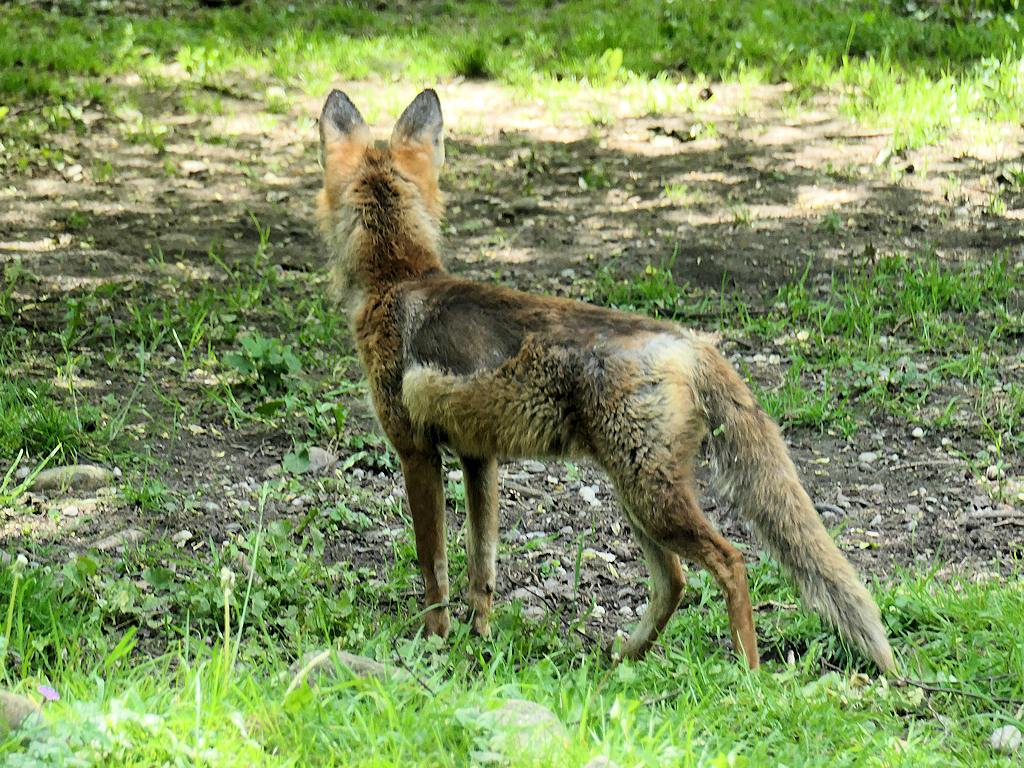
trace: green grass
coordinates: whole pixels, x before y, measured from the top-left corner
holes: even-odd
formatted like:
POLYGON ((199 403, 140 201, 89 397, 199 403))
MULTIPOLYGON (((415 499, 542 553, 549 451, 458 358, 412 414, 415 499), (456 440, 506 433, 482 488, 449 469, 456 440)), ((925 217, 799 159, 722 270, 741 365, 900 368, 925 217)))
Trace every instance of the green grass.
POLYGON ((734 302, 721 293, 696 292, 675 282, 670 263, 622 278, 614 264, 601 267, 591 289, 591 301, 683 321, 717 315, 725 334, 738 333, 760 347, 771 347, 788 365, 782 381, 758 386, 760 399, 772 417, 796 425, 834 431, 849 436, 878 409, 914 421, 952 426, 947 416, 954 403, 933 393, 943 386, 966 382, 969 386, 956 405, 974 412, 956 426, 987 438, 998 436, 1009 453, 1024 448, 1018 425, 1024 410, 1024 393, 1018 385, 998 383, 1002 369, 1018 352, 1019 328, 1010 301, 1024 290, 1024 271, 1008 251, 967 266, 944 265, 931 254, 877 256, 871 251, 829 280, 827 293, 813 291, 809 271, 798 281, 780 289, 769 313, 753 316, 738 298, 734 302))
MULTIPOLYGON (((1016 629, 1024 619, 1020 581, 940 583, 928 576, 901 575, 877 590, 900 662, 911 676, 934 689, 903 687, 853 674, 861 665, 814 616, 787 608, 761 617, 759 627, 770 643, 797 650, 796 666, 770 661, 756 674, 747 673, 717 645, 728 633, 719 592, 702 573, 691 577, 691 603, 673 620, 660 648, 643 663, 611 665, 596 647, 575 633, 560 636, 553 622, 527 623, 512 605, 500 605, 492 640, 471 637, 459 622, 448 645, 406 639, 419 617, 400 597, 413 570, 411 549, 386 577, 383 594, 340 566, 323 567, 316 557, 294 558, 304 547, 272 525, 265 539, 244 543, 253 576, 239 575, 230 593, 219 568, 238 556, 227 551, 220 562, 187 561, 175 548, 135 551, 129 560, 83 557, 63 567, 0 573, 0 606, 12 606, 0 666, 7 684, 37 699, 36 685, 49 684, 62 696, 44 706, 54 726, 26 743, 19 738, 0 741, 0 757, 11 767, 83 764, 142 766, 171 764, 301 766, 467 765, 495 746, 495 730, 480 723, 478 714, 514 697, 546 705, 568 726, 565 752, 525 756, 523 765, 580 765, 595 754, 608 754, 621 765, 988 765, 993 758, 987 737, 996 726, 1020 722, 1024 649, 1016 629), (389 683, 343 677, 316 690, 287 693, 289 660, 329 643, 406 668, 416 679, 389 683), (230 641, 225 648, 224 595, 228 595, 230 641), (842 665, 823 673, 824 660, 842 665)), ((793 601, 774 564, 764 559, 750 570, 754 601, 793 601)))
MULTIPOLYGON (((52 101, 132 98, 101 77, 113 73, 138 72, 154 83, 169 84, 166 66, 174 64, 187 76, 184 99, 197 99, 195 88, 258 97, 262 83, 280 83, 319 98, 332 80, 376 76, 426 82, 458 76, 493 78, 549 98, 562 80, 621 90, 624 85, 679 78, 793 83, 797 100, 821 90, 839 93, 850 116, 894 127, 893 149, 918 146, 979 120, 1015 120, 1024 106, 1024 74, 1019 29, 1024 13, 1007 2, 960 5, 925 2, 913 13, 902 6, 859 1, 837 3, 736 0, 712 4, 691 0, 651 2, 574 2, 561 3, 519 2, 515 15, 489 3, 429 3, 399 12, 356 5, 249 3, 243 8, 205 9, 186 1, 172 19, 154 15, 126 17, 94 13, 86 5, 79 14, 53 13, 16 6, 0 9, 0 94, 52 101)), ((644 98, 648 111, 663 109, 664 95, 653 91, 644 98)), ((143 125, 135 135, 149 140, 152 134, 143 125)))

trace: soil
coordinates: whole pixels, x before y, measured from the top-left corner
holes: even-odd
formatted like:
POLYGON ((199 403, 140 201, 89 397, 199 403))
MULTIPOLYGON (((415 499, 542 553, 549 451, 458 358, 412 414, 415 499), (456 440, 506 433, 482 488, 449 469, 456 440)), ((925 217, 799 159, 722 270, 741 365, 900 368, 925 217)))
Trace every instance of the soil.
MULTIPOLYGON (((798 104, 786 86, 712 86, 713 96, 694 111, 636 116, 628 101, 607 103, 586 94, 561 103, 554 116, 545 103, 485 82, 452 82, 438 87, 448 126, 446 257, 448 269, 475 280, 498 280, 519 289, 584 298, 599 266, 612 264, 621 276, 662 263, 695 294, 742 301, 755 313, 770 307, 778 288, 804 275, 823 292, 830 278, 873 253, 924 251, 949 264, 988 259, 1009 249, 1012 260, 1024 260, 1024 195, 999 185, 1004 164, 1022 158, 1024 130, 1009 125, 984 144, 967 135, 894 156, 888 150, 892 133, 851 123, 828 98, 798 104)), ((270 233, 273 266, 287 290, 325 290, 324 259, 313 233, 313 205, 321 177, 315 150, 318 100, 299 101, 287 114, 269 114, 264 100, 218 92, 224 116, 194 115, 164 93, 129 77, 145 116, 169 127, 164 150, 125 134, 137 116, 82 104, 81 129, 48 137, 74 161, 7 174, 0 192, 0 262, 20 261, 36 280, 19 282, 13 296, 15 325, 35 331, 60 331, 65 295, 115 281, 139 290, 184 290, 224 277, 208 256, 213 243, 225 265, 249 261, 261 242, 253 217, 270 233)), ((870 579, 916 570, 987 579, 1020 572, 1024 521, 1017 515, 1021 456, 1005 455, 1005 478, 993 483, 971 460, 988 442, 971 427, 912 436, 914 425, 870 412, 852 438, 793 427, 784 432, 807 486, 850 561, 870 579)), ((187 503, 169 512, 142 512, 116 492, 33 495, 26 506, 2 510, 3 548, 23 550, 37 560, 59 561, 109 535, 137 528, 150 540, 191 532, 179 542, 199 554, 254 525, 255 490, 292 446, 287 431, 233 426, 188 408, 201 400, 204 378, 176 376, 168 363, 139 400, 154 411, 178 401, 196 418, 172 437, 156 432, 139 441, 166 463, 159 480, 187 503), (73 506, 77 514, 43 514, 73 506), (164 391, 164 405, 149 390, 164 391)), ((645 568, 605 477, 589 464, 511 461, 501 470, 503 547, 498 580, 499 602, 519 598, 529 615, 589 616, 584 626, 605 638, 630 624, 646 602, 645 568)), ((410 552, 411 535, 397 514, 381 519, 379 499, 404 495, 400 472, 360 461, 344 470, 344 484, 323 482, 335 469, 300 476, 304 489, 268 503, 267 516, 303 522, 307 509, 351 496, 345 485, 365 490, 352 509, 376 515, 366 531, 321 524, 328 536, 327 557, 383 572, 410 552)), ((763 390, 782 382, 788 361, 767 362, 776 349, 733 337, 722 352, 745 365, 763 390)), ((390 132, 390 107, 412 99, 413 87, 369 82, 341 84, 359 106, 385 103, 374 131, 382 139, 390 132)), ((92 401, 126 398, 136 379, 96 359, 79 389, 92 401)), ((702 502, 728 538, 758 550, 746 531, 708 497, 702 502)), ((354 434, 375 428, 367 405, 353 399, 349 427, 354 434)), ((54 376, 56 352, 43 346, 28 374, 54 376)), ((452 512, 449 529, 459 538, 460 516, 452 512)), ((327 444, 344 463, 352 451, 327 444)), ((1019 380, 1020 369, 1007 368, 1005 381, 1019 380)), ((935 407, 944 407, 958 394, 951 390, 935 407)))

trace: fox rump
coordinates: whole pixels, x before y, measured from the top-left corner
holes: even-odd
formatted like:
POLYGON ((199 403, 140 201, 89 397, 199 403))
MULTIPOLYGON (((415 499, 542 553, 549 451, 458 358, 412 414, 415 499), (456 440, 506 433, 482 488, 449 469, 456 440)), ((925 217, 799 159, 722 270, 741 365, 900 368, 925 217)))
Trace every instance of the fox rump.
POLYGON ((626 657, 641 657, 663 631, 685 588, 680 556, 708 569, 724 592, 734 647, 752 669, 760 664, 744 563, 741 554, 718 533, 696 505, 693 470, 706 445, 717 493, 733 502, 764 544, 798 584, 804 602, 835 625, 886 673, 895 667, 877 605, 823 527, 789 457, 778 428, 709 339, 668 322, 554 297, 538 296, 458 279, 444 272, 439 257, 439 224, 444 208, 437 177, 444 161, 443 122, 438 96, 429 88, 418 95, 398 120, 387 147, 375 147, 367 124, 345 93, 332 91, 319 120, 325 172, 317 210, 318 226, 329 253, 335 286, 347 311, 379 421, 401 460, 425 593, 425 632, 445 636, 449 630, 449 590, 441 450, 446 447, 461 459, 466 487, 468 599, 473 631, 487 635, 494 593, 498 518, 497 456, 589 456, 607 471, 650 568, 650 605, 622 649, 626 657))

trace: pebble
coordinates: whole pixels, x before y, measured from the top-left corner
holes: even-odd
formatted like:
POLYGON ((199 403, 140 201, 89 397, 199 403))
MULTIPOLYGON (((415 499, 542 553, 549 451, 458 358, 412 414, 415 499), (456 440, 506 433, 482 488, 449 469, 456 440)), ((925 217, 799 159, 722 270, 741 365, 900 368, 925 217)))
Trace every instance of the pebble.
POLYGON ((308 448, 309 472, 320 472, 330 469, 339 459, 338 455, 316 446, 308 448))
POLYGON ((22 466, 17 469, 16 474, 17 479, 23 479, 27 477, 31 473, 31 469, 26 466, 22 466))
POLYGON ((56 467, 40 472, 34 479, 31 489, 35 492, 50 490, 58 490, 63 491, 68 489, 87 490, 95 490, 108 484, 109 476, 107 471, 101 467, 83 464, 56 467))
POLYGON ((584 486, 580 488, 579 493, 582 498, 593 506, 600 506, 601 502, 597 499, 596 494, 599 489, 595 484, 594 486, 584 486))
POLYGON ((382 663, 369 658, 355 655, 339 650, 328 649, 323 651, 309 651, 291 666, 288 673, 293 687, 305 681, 312 687, 316 689, 318 679, 325 681, 337 679, 341 669, 354 676, 364 679, 373 678, 385 681, 391 680, 405 682, 411 681, 412 677, 408 672, 400 668, 382 663))
POLYGON ((924 437, 924 430, 920 427, 916 427, 912 432, 912 437, 916 439, 920 439, 924 437))
POLYGON ((456 482, 461 482, 463 479, 463 470, 452 470, 447 473, 447 477, 449 481, 456 482))
POLYGON ((133 528, 129 528, 102 538, 94 542, 92 546, 101 551, 107 551, 121 546, 125 546, 136 543, 142 540, 145 536, 143 532, 133 528))
POLYGON ((188 175, 203 173, 209 170, 209 166, 204 162, 197 160, 184 160, 179 163, 179 169, 183 174, 188 175))
POLYGON ((530 460, 525 460, 521 462, 522 467, 528 472, 533 473, 542 473, 546 472, 546 466, 541 462, 532 459, 530 460))
POLYGON ((45 721, 40 707, 27 697, 5 691, 0 691, 0 736, 7 736, 11 731, 15 731, 31 716, 37 723, 45 721))
POLYGON ((172 536, 172 542, 182 547, 182 545, 193 537, 193 533, 187 529, 183 529, 172 536))
POLYGON ((870 464, 877 460, 878 456, 875 452, 861 452, 858 457, 858 462, 868 464, 870 464))
POLYGON ((1004 752, 1012 752, 1017 750, 1021 747, 1022 741, 1022 735, 1019 729, 1012 725, 1004 725, 994 730, 991 736, 991 742, 993 749, 1004 752))
POLYGON ((62 514, 69 517, 75 517, 79 515, 80 511, 78 507, 74 505, 70 505, 62 509, 62 514))
POLYGON ((997 466, 991 464, 986 470, 986 475, 989 480, 996 480, 1000 479, 1003 475, 1003 470, 997 466))
POLYGON ((591 612, 593 617, 599 618, 604 616, 606 614, 606 610, 603 606, 599 605, 594 605, 591 612))
POLYGON ((564 749, 568 742, 568 730, 552 711, 541 705, 527 700, 511 699, 496 709, 483 712, 477 717, 477 723, 493 733, 486 746, 504 755, 519 755, 527 752, 531 755, 549 753, 557 747, 564 749))
POLYGON ((881 524, 882 520, 882 516, 879 512, 871 521, 869 525, 873 528, 881 524))

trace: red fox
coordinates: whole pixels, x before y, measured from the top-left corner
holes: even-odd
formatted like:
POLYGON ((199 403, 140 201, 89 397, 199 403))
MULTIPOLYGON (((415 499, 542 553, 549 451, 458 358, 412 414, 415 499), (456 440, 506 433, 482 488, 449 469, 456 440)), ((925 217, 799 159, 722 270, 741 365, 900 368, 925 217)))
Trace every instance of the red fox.
POLYGON ((420 92, 400 117, 386 147, 376 148, 364 118, 342 91, 329 94, 319 122, 325 173, 317 211, 318 226, 328 250, 335 285, 353 330, 379 421, 401 460, 425 593, 425 632, 445 636, 451 628, 441 448, 457 453, 463 465, 467 504, 468 599, 473 631, 487 636, 494 592, 498 517, 497 457, 590 457, 607 472, 650 568, 650 605, 621 650, 626 657, 641 658, 663 630, 685 590, 680 556, 708 569, 724 592, 734 648, 752 669, 760 666, 744 560, 702 514, 695 500, 693 471, 706 444, 718 494, 734 502, 760 538, 798 584, 804 601, 834 624, 886 673, 894 670, 893 656, 875 603, 821 523, 775 426, 737 373, 706 338, 672 323, 559 298, 533 295, 455 278, 444 271, 439 258, 439 231, 444 202, 437 180, 445 157, 441 107, 435 91, 420 92))

